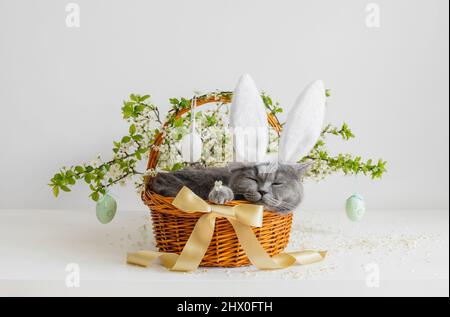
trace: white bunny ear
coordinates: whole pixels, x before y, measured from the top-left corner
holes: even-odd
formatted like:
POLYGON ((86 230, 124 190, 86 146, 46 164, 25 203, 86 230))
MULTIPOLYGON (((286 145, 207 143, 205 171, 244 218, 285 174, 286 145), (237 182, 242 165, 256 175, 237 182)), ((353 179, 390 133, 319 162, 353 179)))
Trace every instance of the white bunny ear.
POLYGON ((237 162, 261 162, 265 160, 267 152, 269 140, 269 135, 267 115, 262 98, 253 80, 250 75, 246 74, 241 77, 235 90, 232 103, 230 125, 233 128, 235 160, 237 162))
POLYGON ((322 131, 326 109, 326 93, 323 81, 315 81, 305 89, 296 102, 293 108, 289 113, 287 122, 284 126, 280 140, 279 156, 279 160, 285 162, 297 162, 309 153, 316 144, 322 131))

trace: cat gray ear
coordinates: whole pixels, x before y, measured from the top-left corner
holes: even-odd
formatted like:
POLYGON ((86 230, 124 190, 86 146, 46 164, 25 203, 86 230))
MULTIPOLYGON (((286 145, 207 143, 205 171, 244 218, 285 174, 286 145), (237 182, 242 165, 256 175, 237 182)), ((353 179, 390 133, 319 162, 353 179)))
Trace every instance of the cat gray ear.
POLYGON ((299 177, 301 178, 307 174, 314 163, 314 161, 309 161, 305 163, 299 163, 291 165, 296 171, 299 177))
POLYGON ((233 173, 239 170, 244 169, 245 169, 251 166, 251 164, 249 163, 236 162, 232 162, 228 165, 228 169, 230 173, 233 173))

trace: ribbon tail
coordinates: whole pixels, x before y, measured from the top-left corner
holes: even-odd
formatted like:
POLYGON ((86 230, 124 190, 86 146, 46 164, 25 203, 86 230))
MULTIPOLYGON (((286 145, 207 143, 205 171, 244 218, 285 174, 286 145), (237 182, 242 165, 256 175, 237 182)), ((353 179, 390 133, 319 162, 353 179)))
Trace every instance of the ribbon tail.
POLYGON ((303 265, 316 263, 321 261, 326 257, 327 251, 303 251, 286 253, 282 253, 272 257, 269 256, 257 239, 250 227, 244 225, 232 219, 228 219, 234 228, 237 236, 251 263, 260 269, 264 270, 277 269, 281 269, 289 267, 296 263, 303 265))
POLYGON ((251 263, 259 269, 265 270, 285 268, 292 265, 297 261, 294 257, 284 254, 279 255, 275 259, 269 256, 259 242, 251 228, 231 219, 228 219, 233 226, 239 241, 242 247, 246 253, 251 263))
POLYGON ((185 272, 194 271, 197 269, 206 253, 211 242, 215 227, 215 221, 216 217, 214 213, 211 213, 201 216, 197 222, 182 252, 171 269, 173 271, 180 271, 185 272))
POLYGON ((301 265, 307 265, 317 263, 322 261, 326 258, 327 254, 327 251, 320 251, 307 250, 303 251, 285 253, 295 258, 297 263, 301 265))
POLYGON ((139 266, 144 267, 148 267, 154 262, 159 258, 164 267, 171 269, 175 264, 180 256, 178 254, 170 253, 166 253, 154 251, 140 250, 142 251, 132 252, 127 254, 127 263, 130 264, 139 266))
POLYGON ((127 256, 127 263, 130 264, 144 267, 148 267, 148 266, 162 255, 160 252, 152 251, 136 251, 138 252, 128 253, 127 256))
POLYGON ((172 271, 189 272, 197 269, 206 253, 211 241, 214 232, 216 216, 212 213, 211 213, 202 216, 195 225, 194 229, 181 254, 179 255, 172 253, 165 253, 154 251, 140 251, 132 253, 128 253, 127 258, 127 263, 144 267, 148 267, 153 262, 159 258, 162 262, 163 266, 172 271))

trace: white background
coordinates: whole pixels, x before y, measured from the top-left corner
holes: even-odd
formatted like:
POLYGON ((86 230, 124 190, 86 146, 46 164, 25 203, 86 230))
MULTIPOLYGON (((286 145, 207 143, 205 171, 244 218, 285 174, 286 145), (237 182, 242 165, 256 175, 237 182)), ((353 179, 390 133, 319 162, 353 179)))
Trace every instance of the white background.
MULTIPOLYGON (((308 183, 305 209, 340 209, 348 195, 358 192, 366 197, 370 209, 448 209, 449 102, 448 93, 448 0, 376 0, 381 8, 381 28, 366 27, 366 5, 371 1, 355 0, 304 0, 300 1, 234 0, 174 0, 146 1, 78 0, 81 10, 81 25, 79 29, 67 28, 65 6, 71 1, 51 0, 0 0, 0 208, 77 209, 93 207, 85 187, 79 186, 70 194, 55 200, 46 184, 59 167, 90 160, 99 153, 108 159, 113 141, 128 132, 120 113, 121 102, 131 92, 151 94, 156 104, 166 108, 168 97, 191 95, 194 90, 233 89, 239 74, 250 72, 260 87, 288 108, 306 84, 315 79, 323 79, 333 92, 327 120, 334 123, 349 122, 358 139, 348 144, 333 141, 332 150, 361 154, 365 157, 382 157, 389 161, 389 172, 383 180, 374 182, 364 178, 334 177, 320 184, 308 183)), ((116 189, 121 209, 144 209, 132 188, 116 189)))

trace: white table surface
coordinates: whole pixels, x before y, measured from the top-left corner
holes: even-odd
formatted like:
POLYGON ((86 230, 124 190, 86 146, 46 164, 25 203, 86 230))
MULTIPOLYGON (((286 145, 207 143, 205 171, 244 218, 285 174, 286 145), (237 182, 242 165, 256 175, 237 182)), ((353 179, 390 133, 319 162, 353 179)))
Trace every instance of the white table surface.
POLYGON ((258 297, 281 296, 449 296, 449 210, 423 210, 369 211, 361 224, 350 223, 343 211, 327 212, 302 211, 297 213, 290 250, 309 249, 329 249, 328 258, 323 263, 307 266, 296 266, 288 269, 275 271, 257 271, 254 267, 231 269, 201 269, 193 273, 170 273, 158 265, 146 269, 125 264, 126 252, 141 249, 154 249, 148 213, 144 210, 129 212, 121 211, 111 225, 102 225, 97 222, 94 211, 30 210, 0 210, 0 296, 254 296, 258 297), (66 286, 66 268, 69 263, 76 263, 80 269, 80 287, 70 288, 66 286), (379 269, 379 286, 366 282, 379 269))

